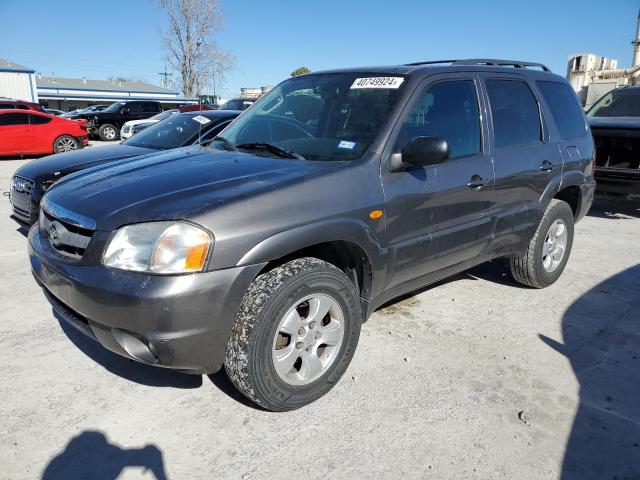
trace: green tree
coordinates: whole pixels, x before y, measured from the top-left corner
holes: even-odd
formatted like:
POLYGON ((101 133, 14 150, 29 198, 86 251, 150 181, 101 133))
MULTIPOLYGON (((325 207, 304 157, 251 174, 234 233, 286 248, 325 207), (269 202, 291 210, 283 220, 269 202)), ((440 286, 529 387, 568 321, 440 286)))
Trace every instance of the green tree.
POLYGON ((291 77, 294 77, 305 74, 309 73, 312 71, 310 69, 304 66, 302 66, 290 73, 291 77))

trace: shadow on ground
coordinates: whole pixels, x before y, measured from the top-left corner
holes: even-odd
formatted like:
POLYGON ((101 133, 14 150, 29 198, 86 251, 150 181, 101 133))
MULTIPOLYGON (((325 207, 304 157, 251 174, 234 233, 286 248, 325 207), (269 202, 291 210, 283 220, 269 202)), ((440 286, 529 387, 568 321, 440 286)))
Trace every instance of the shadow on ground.
POLYGON ((564 315, 562 323, 563 344, 544 336, 540 336, 543 341, 563 355, 570 361, 580 386, 580 401, 566 449, 562 470, 561 480, 617 479, 640 479, 640 264, 612 277, 590 290, 573 303, 564 315))
POLYGON ((640 218, 640 200, 633 200, 625 198, 621 196, 605 195, 597 195, 591 208, 588 213, 589 216, 616 220, 626 220, 634 218, 640 218))
POLYGON ((96 431, 84 431, 77 436, 71 439, 63 451, 52 459, 46 467, 42 475, 42 480, 64 480, 77 479, 116 480, 125 469, 132 467, 143 468, 145 472, 150 471, 156 480, 167 480, 162 453, 156 445, 148 445, 139 449, 124 449, 110 443, 102 432, 96 431))
POLYGON ((116 354, 106 349, 96 341, 79 332, 60 317, 54 310, 53 315, 57 318, 63 331, 76 347, 86 355, 112 373, 130 381, 144 385, 158 387, 169 387, 187 389, 200 387, 203 383, 201 375, 186 374, 173 370, 142 364, 116 354))

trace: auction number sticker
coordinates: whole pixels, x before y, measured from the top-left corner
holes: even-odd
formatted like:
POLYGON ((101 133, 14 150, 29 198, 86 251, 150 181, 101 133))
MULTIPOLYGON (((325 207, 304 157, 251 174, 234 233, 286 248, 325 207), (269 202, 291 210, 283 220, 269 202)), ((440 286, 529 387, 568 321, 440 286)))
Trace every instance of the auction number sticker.
POLYGON ((398 89, 404 81, 404 77, 369 77, 367 78, 359 78, 355 79, 355 80, 350 88, 353 89, 398 89))
POLYGON ((206 124, 211 122, 211 120, 204 116, 200 115, 193 117, 193 120, 203 125, 207 125, 206 124))

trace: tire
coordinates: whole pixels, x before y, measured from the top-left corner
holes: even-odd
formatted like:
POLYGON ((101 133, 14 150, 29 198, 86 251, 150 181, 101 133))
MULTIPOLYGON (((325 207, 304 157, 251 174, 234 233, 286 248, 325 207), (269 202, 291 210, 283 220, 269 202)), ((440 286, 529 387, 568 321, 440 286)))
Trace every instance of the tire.
POLYGON ((567 203, 557 199, 552 199, 548 206, 533 237, 530 241, 524 256, 510 259, 510 267, 514 279, 520 283, 535 288, 544 288, 554 283, 561 275, 566 265, 571 251, 574 233, 574 218, 573 211, 567 203), (560 250, 555 248, 562 246, 563 231, 561 225, 564 229, 564 247, 560 256, 560 250), (550 231, 553 224, 555 232, 550 231))
POLYGON ((76 150, 80 148, 80 144, 77 139, 72 136, 67 135, 63 135, 57 138, 56 138, 53 144, 53 149, 54 153, 60 153, 72 151, 76 150))
POLYGON ((114 141, 119 139, 119 131, 114 125, 110 124, 104 124, 99 127, 98 132, 99 137, 103 141, 114 141))
POLYGON ((296 409, 313 402, 327 393, 343 375, 352 359, 359 339, 362 315, 358 291, 344 273, 333 265, 315 258, 301 258, 289 262, 257 277, 247 291, 239 309, 226 350, 225 369, 234 386, 248 398, 263 408, 273 411, 286 411, 296 409), (332 305, 326 316, 312 314, 317 308, 322 312, 328 304, 332 305), (276 370, 276 362, 283 366, 276 370), (287 336, 285 329, 292 333, 287 336))

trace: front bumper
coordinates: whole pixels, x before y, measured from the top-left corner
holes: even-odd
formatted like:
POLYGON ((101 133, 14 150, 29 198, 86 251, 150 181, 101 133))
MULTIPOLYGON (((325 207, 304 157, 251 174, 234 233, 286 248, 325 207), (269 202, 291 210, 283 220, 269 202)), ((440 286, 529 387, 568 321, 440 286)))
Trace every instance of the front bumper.
POLYGON ((223 363, 227 343, 238 307, 247 288, 264 265, 254 265, 217 271, 175 276, 150 275, 117 270, 97 265, 85 266, 69 263, 51 256, 43 242, 48 242, 36 224, 29 232, 29 253, 32 271, 37 282, 43 289, 57 315, 113 352, 144 363, 199 373, 210 373, 219 370, 223 363))

